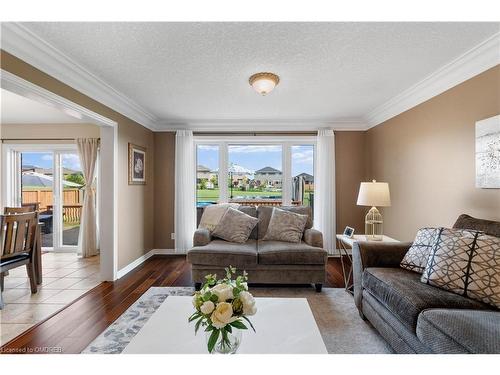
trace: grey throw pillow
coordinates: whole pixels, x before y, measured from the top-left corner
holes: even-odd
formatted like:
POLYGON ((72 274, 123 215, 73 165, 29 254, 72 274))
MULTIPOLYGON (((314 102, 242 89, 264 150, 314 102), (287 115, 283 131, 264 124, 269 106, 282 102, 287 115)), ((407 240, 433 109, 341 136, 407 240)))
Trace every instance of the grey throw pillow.
POLYGON ((494 306, 500 309, 500 237, 491 236, 478 231, 441 228, 436 245, 432 251, 420 281, 494 306))
POLYGON ((437 240, 439 233, 439 228, 420 228, 418 231, 415 239, 410 248, 404 257, 400 264, 401 267, 421 274, 425 268, 431 251, 437 240))
POLYGON ((296 243, 301 241, 306 223, 308 219, 308 215, 303 215, 275 208, 274 207, 271 217, 268 228, 263 240, 272 240, 296 243))
POLYGON ((258 224, 258 219, 233 208, 229 207, 219 222, 212 234, 217 237, 231 242, 240 243, 245 243, 248 239, 253 229, 258 224))

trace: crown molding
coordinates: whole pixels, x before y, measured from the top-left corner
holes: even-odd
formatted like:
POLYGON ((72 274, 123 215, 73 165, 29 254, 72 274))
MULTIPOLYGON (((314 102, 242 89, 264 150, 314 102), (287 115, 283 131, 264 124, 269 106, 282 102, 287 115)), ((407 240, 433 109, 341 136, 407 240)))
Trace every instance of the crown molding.
POLYGON ((365 116, 365 120, 369 128, 373 127, 420 104, 469 79, 499 64, 500 62, 500 31, 489 38, 439 69, 421 81, 371 111, 365 116))
POLYGON ((5 22, 2 26, 1 48, 11 54, 26 62, 106 106, 152 130, 156 130, 157 117, 149 112, 131 99, 108 84, 50 44, 19 23, 5 22))
POLYGON ((180 130, 205 131, 241 132, 264 131, 315 131, 321 128, 327 127, 339 131, 363 131, 368 129, 367 123, 361 119, 354 118, 350 119, 282 119, 278 120, 274 119, 215 119, 209 120, 191 119, 174 121, 174 120, 158 122, 156 131, 165 132, 180 130))
POLYGON ((67 114, 76 118, 100 125, 109 126, 115 126, 116 122, 108 118, 90 110, 56 94, 7 71, 0 69, 0 87, 27 98, 29 98, 57 109, 67 114))

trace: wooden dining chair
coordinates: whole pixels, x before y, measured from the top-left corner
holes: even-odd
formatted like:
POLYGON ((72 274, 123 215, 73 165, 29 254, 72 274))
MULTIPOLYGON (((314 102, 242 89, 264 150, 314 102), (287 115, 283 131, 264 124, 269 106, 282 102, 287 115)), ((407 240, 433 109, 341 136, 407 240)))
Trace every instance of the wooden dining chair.
POLYGON ((3 302, 1 294, 4 288, 4 273, 11 269, 26 265, 32 294, 37 293, 37 284, 35 276, 34 261, 38 215, 36 212, 0 215, 0 310, 3 306, 3 302))
POLYGON ((37 210, 32 210, 31 207, 25 206, 21 207, 5 207, 4 210, 4 214, 6 215, 17 214, 34 212, 37 210))
MULTIPOLYGON (((36 234, 36 245, 34 259, 36 280, 39 286, 42 282, 42 264, 41 251, 42 241, 40 223, 38 223, 36 234)), ((37 218, 39 218, 39 203, 25 203, 20 207, 4 207, 4 214, 17 214, 31 212, 37 212, 37 218)), ((8 271, 0 274, 0 283, 3 277, 8 276, 8 271)))
POLYGON ((38 212, 40 209, 40 203, 38 202, 33 202, 29 203, 23 203, 20 205, 24 208, 28 208, 30 212, 38 212))

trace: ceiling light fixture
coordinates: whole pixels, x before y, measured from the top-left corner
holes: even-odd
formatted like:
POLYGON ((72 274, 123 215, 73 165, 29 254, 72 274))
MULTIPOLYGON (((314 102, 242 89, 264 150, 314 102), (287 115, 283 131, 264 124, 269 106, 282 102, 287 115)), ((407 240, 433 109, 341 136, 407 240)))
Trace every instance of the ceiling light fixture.
POLYGON ((260 94, 264 96, 273 90, 278 84, 280 80, 279 76, 273 73, 267 72, 261 72, 253 75, 249 78, 249 82, 252 87, 260 94))

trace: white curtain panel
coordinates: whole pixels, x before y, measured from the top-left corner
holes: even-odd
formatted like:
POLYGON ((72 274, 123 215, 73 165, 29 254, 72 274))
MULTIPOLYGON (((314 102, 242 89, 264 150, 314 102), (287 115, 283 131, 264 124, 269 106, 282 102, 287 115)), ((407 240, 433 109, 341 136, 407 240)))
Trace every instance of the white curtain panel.
POLYGON ((335 236, 336 232, 335 213, 335 140, 333 130, 327 129, 318 130, 317 143, 317 153, 316 157, 317 163, 315 181, 314 216, 314 226, 323 233, 324 244, 324 248, 331 253, 335 248, 335 236))
POLYGON ((95 181, 96 166, 97 162, 99 145, 99 139, 84 138, 82 139, 76 139, 76 143, 84 177, 86 182, 84 189, 84 199, 82 208, 80 230, 78 253, 84 258, 93 256, 98 254, 98 232, 96 216, 95 181))
POLYGON ((192 131, 184 130, 179 130, 176 132, 175 165, 175 249, 177 253, 185 253, 193 244, 193 235, 196 228, 196 209, 195 205, 196 187, 196 171, 195 160, 194 143, 192 131))

